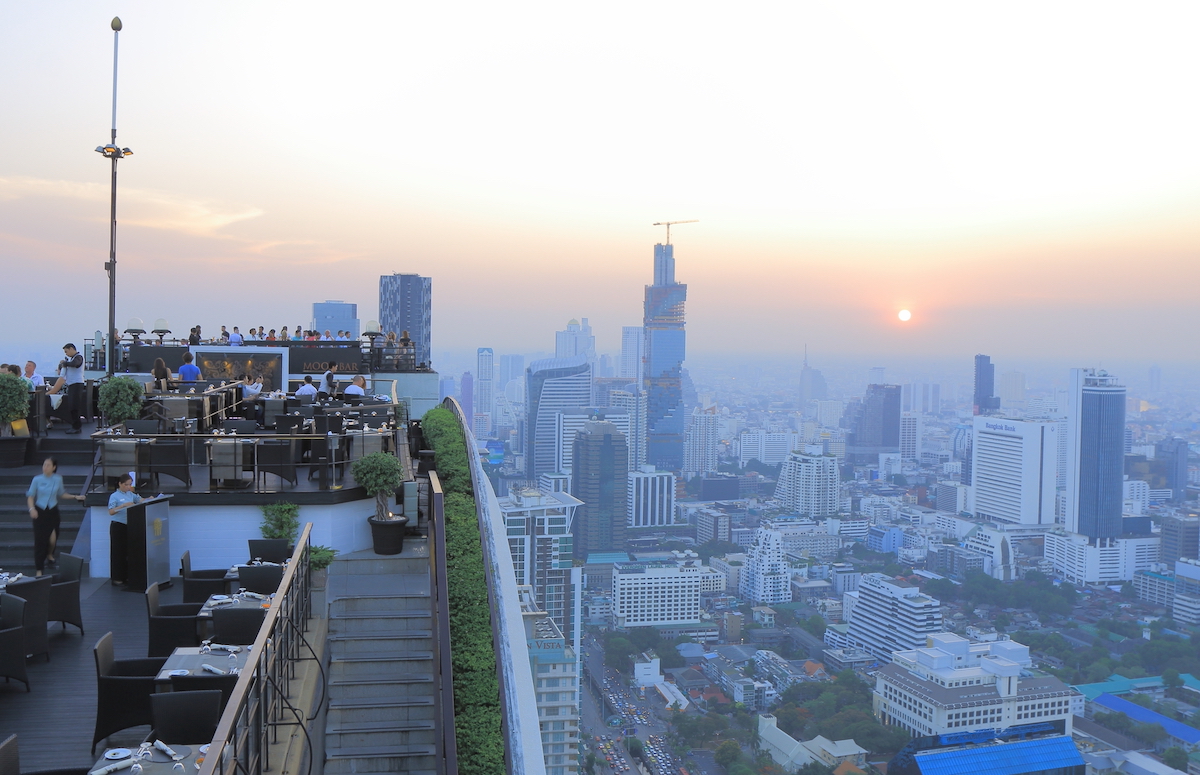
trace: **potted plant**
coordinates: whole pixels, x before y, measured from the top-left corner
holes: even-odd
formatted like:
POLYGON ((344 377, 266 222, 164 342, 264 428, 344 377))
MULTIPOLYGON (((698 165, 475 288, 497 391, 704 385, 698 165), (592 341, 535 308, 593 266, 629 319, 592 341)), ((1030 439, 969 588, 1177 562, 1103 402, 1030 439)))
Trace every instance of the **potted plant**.
POLYGON ((111 427, 140 416, 143 396, 145 391, 143 384, 132 378, 123 376, 110 379, 99 386, 98 399, 99 410, 111 427))
POLYGON ((284 501, 278 501, 260 507, 264 517, 260 525, 260 531, 263 539, 284 539, 288 541, 289 555, 294 549, 295 540, 300 525, 299 514, 299 505, 284 501))
POLYGON ((8 468, 19 467, 24 464, 28 441, 28 436, 19 436, 14 433, 13 423, 22 420, 28 415, 29 399, 28 389, 24 382, 14 375, 7 373, 0 374, 0 467, 8 468))
POLYGON ((355 482, 376 500, 375 514, 368 519, 372 531, 373 550, 379 555, 392 555, 401 553, 408 520, 406 516, 392 514, 388 508, 388 498, 403 484, 403 470, 399 459, 390 453, 376 452, 363 457, 353 463, 351 471, 355 482))

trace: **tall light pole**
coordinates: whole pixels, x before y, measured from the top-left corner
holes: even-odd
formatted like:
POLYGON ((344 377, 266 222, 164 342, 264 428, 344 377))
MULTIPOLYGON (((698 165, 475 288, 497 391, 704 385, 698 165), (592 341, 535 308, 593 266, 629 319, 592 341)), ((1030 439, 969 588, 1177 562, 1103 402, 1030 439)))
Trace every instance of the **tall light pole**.
POLYGON ((117 160, 133 154, 129 148, 119 148, 116 144, 117 69, 119 33, 123 27, 120 18, 115 16, 111 23, 111 27, 114 32, 114 43, 111 140, 109 144, 94 149, 111 160, 110 250, 109 260, 105 265, 109 278, 108 328, 105 337, 106 345, 105 362, 107 375, 113 376, 115 368, 116 344, 114 334, 116 327, 116 206, 117 184, 117 160))

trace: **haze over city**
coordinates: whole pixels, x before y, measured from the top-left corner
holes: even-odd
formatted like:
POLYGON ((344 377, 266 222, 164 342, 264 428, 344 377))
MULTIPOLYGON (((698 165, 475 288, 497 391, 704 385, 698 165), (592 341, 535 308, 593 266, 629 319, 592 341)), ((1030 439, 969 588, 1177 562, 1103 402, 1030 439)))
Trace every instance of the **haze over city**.
POLYGON ((1008 358, 1147 363, 1195 360, 1197 343, 1181 335, 1200 276, 1195 208, 1200 201, 1197 107, 1187 97, 1198 54, 1188 38, 1198 9, 1180 2, 1137 11, 1094 4, 1008 5, 1002 11, 951 4, 891 6, 772 5, 738 12, 683 4, 424 8, 378 4, 340 9, 302 3, 220 8, 113 1, 10 8, 1 49, 7 157, 0 179, 0 257, 62 284, 52 292, 12 294, 5 307, 4 349, 31 345, 48 354, 103 327, 109 167, 92 149, 109 138, 112 15, 123 17, 117 140, 136 152, 120 168, 118 320, 167 318, 178 335, 192 325, 298 325, 314 300, 344 297, 372 318, 377 276, 400 270, 434 276, 436 348, 464 353, 481 344, 528 352, 551 349, 550 333, 571 318, 589 316, 603 351, 617 351, 620 326, 638 322, 659 219, 699 219, 673 231, 681 281, 689 283, 689 348, 695 357, 732 351, 795 358, 805 345, 824 356, 942 358, 984 351, 1008 358), (11 324, 37 320, 36 334, 11 324))

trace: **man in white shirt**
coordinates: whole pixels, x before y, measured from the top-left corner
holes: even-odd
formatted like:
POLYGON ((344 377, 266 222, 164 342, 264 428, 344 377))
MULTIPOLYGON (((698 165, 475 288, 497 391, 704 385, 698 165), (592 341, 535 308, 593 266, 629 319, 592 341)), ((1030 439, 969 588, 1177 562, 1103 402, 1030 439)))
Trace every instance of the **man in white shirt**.
POLYGON ((229 337, 229 342, 230 346, 244 346, 244 339, 237 326, 235 326, 229 337))
POLYGON ((311 375, 306 375, 304 379, 304 384, 299 387, 295 392, 295 396, 308 395, 316 396, 317 392, 316 386, 313 383, 311 375))
POLYGON ((346 336, 346 332, 339 330, 335 341, 348 341, 348 337, 346 336))
POLYGON ((25 365, 24 372, 25 378, 29 380, 35 388, 45 384, 44 378, 39 374, 36 373, 36 363, 32 361, 28 361, 25 365))
POLYGON ((359 374, 353 377, 352 383, 343 390, 343 395, 348 396, 354 395, 359 396, 365 396, 365 378, 359 374))

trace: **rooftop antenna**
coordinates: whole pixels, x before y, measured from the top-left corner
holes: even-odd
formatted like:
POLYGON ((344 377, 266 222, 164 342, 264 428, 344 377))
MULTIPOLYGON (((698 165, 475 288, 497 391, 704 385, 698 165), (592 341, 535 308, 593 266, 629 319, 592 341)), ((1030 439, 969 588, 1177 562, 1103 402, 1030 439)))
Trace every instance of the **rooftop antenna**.
POLYGON ((692 220, 683 220, 663 222, 658 222, 651 225, 655 226, 659 226, 661 225, 666 227, 666 243, 664 244, 670 245, 670 226, 677 224, 695 223, 700 221, 694 219, 692 220))

